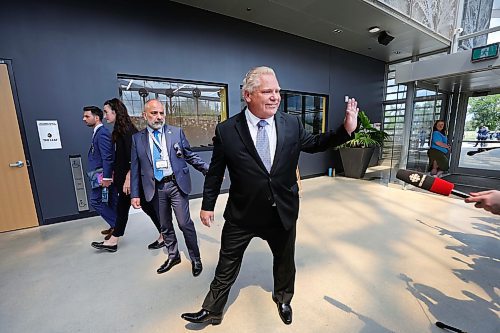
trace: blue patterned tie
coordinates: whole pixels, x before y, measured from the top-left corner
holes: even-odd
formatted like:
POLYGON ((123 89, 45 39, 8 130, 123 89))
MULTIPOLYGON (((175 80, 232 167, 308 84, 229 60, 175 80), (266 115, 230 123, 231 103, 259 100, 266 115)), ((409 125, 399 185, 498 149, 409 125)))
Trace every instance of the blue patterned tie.
MULTIPOLYGON (((158 147, 156 143, 153 143, 153 159, 154 175, 156 180, 161 181, 163 177, 163 171, 159 169, 156 168, 156 162, 160 160, 161 160, 161 152, 159 147, 158 147)), ((159 131, 154 129, 153 133, 157 143, 160 143, 159 135, 159 131)))
POLYGON ((270 171, 271 167, 271 160, 269 140, 265 127, 269 124, 265 120, 261 120, 257 123, 258 128, 256 140, 256 149, 262 161, 268 172, 270 171))

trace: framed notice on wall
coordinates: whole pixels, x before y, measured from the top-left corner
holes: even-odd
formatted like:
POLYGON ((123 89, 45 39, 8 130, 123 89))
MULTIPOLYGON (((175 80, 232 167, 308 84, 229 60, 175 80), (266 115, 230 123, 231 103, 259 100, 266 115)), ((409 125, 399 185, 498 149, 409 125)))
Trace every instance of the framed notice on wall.
POLYGON ((42 150, 51 149, 62 149, 62 147, 57 120, 38 120, 37 123, 38 130, 41 147, 42 150))

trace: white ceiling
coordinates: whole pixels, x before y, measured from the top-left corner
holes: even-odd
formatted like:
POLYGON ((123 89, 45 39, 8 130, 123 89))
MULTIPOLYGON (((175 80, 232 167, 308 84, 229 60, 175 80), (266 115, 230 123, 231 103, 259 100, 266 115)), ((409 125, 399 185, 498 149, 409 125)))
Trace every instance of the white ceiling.
POLYGON ((389 12, 375 6, 374 1, 354 0, 254 0, 250 1, 232 0, 173 0, 173 1, 235 18, 278 30, 337 47, 387 62, 393 61, 419 54, 440 50, 449 46, 450 41, 443 37, 434 33, 415 22, 394 11, 389 12), (377 34, 370 34, 367 29, 373 26, 378 26, 396 38, 386 46, 379 44, 377 40, 377 34), (343 33, 333 33, 334 29, 340 29, 343 33))

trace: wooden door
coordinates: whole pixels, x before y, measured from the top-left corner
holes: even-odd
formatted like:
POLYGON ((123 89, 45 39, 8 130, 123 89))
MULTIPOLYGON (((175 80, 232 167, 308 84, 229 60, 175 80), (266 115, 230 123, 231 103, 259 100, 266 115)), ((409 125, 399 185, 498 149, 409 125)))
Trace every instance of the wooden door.
POLYGON ((13 230, 36 226, 38 225, 38 221, 26 163, 14 101, 7 68, 7 64, 0 64, 0 131, 1 135, 0 172, 0 232, 13 230))

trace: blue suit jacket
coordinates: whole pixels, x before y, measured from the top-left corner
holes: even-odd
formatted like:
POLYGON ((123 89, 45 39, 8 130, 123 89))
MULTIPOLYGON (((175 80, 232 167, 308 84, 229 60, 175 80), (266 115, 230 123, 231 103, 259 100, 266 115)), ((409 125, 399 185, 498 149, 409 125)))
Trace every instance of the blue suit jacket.
POLYGON ((91 148, 89 149, 88 156, 88 171, 92 171, 102 167, 103 170, 103 178, 112 178, 113 171, 114 153, 114 148, 112 142, 111 135, 108 129, 102 126, 98 128, 92 140, 91 148))
MULTIPOLYGON (((208 171, 209 165, 200 158, 197 154, 192 151, 188 141, 182 129, 178 127, 168 125, 164 125, 163 131, 165 136, 170 163, 172 167, 176 182, 180 190, 185 194, 191 193, 191 184, 188 163, 196 169, 204 174, 208 171)), ((132 136, 131 167, 131 198, 139 198, 140 188, 141 181, 144 192, 146 201, 151 201, 155 192, 155 181, 153 164, 149 142, 149 136, 147 128, 132 136)))

